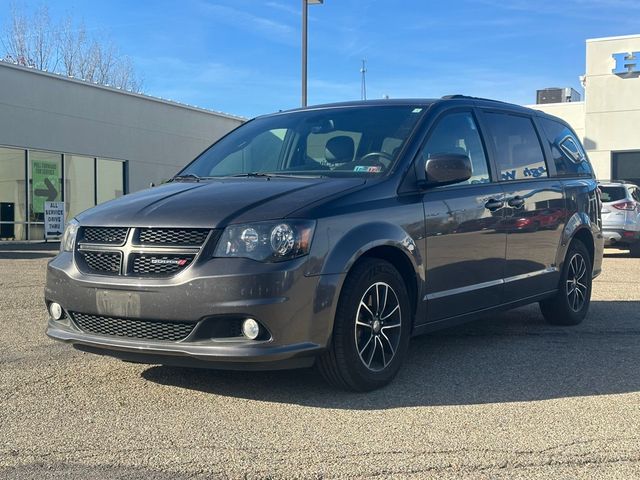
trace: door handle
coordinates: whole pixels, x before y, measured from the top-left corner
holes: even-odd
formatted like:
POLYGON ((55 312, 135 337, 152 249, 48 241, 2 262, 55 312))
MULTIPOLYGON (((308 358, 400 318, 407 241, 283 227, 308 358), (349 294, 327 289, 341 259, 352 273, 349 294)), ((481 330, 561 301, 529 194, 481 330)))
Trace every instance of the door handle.
POLYGON ((516 196, 508 201, 508 205, 511 207, 517 208, 521 208, 524 204, 525 203, 525 199, 519 196, 516 196))
POLYGON ((503 207, 504 206, 504 202, 503 200, 489 199, 485 204, 485 208, 486 208, 491 211, 494 211, 499 209, 503 207))

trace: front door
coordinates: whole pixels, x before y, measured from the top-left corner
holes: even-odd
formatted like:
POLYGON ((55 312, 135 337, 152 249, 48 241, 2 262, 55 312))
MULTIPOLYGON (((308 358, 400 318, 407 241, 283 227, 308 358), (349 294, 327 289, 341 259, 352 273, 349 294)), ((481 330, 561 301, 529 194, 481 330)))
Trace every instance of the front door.
POLYGON ((457 111, 443 115, 434 126, 421 153, 420 162, 422 166, 431 155, 447 153, 465 154, 471 159, 473 174, 470 179, 462 183, 429 189, 424 194, 424 204, 427 236, 425 261, 426 281, 427 320, 436 321, 495 306, 501 303, 502 298, 506 234, 498 230, 504 219, 504 195, 501 185, 492 181, 485 151, 474 115, 471 111, 457 111))

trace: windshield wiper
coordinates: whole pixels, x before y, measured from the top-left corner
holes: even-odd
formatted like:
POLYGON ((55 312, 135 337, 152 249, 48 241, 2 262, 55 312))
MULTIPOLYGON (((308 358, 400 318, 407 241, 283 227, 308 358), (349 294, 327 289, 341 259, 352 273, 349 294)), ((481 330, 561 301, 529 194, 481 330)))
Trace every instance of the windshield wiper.
POLYGON ((249 173, 244 173, 232 175, 234 177, 270 177, 275 176, 277 175, 267 173, 257 172, 247 172, 249 173))
POLYGON ((190 174, 178 175, 174 176, 171 181, 182 180, 192 180, 196 182, 200 182, 203 178, 195 174, 189 173, 190 174))

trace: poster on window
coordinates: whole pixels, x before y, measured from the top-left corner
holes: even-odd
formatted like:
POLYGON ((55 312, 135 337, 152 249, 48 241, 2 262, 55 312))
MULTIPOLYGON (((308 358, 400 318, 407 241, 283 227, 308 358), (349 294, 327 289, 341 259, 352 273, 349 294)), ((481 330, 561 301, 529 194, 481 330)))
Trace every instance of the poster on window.
POLYGON ((60 199, 60 165, 58 161, 34 160, 32 162, 32 211, 37 214, 44 214, 45 202, 54 202, 60 199))

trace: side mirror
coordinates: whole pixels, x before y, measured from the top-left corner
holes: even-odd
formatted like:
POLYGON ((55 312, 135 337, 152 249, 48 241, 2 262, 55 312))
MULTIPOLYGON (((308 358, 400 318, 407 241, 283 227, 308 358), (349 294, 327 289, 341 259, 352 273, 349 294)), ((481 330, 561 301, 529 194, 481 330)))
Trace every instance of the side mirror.
POLYGON ((446 154, 436 154, 432 156, 426 161, 425 166, 426 181, 425 186, 449 185, 467 180, 472 177, 472 171, 471 162, 468 156, 460 154, 446 154))

